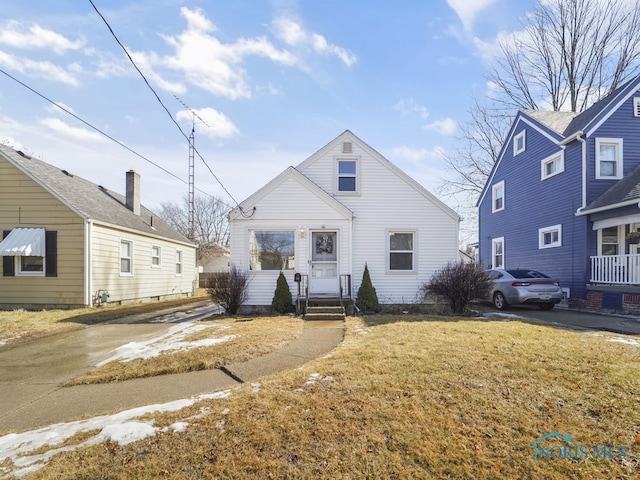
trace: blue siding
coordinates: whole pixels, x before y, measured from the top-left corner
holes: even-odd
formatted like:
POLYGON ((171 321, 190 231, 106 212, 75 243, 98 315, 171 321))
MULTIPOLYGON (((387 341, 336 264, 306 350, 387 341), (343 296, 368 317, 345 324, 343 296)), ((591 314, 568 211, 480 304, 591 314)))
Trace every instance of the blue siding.
POLYGON ((526 150, 513 158, 512 144, 505 146, 503 158, 495 172, 492 184, 505 180, 505 210, 491 214, 491 189, 488 190, 479 207, 479 232, 480 258, 483 265, 491 265, 491 238, 505 237, 505 268, 530 268, 539 270, 558 279, 562 285, 570 287, 572 296, 583 293, 585 272, 588 264, 584 232, 586 219, 574 216, 581 203, 581 149, 579 144, 565 148, 564 172, 545 180, 541 180, 541 161, 553 154, 561 151, 561 147, 535 129, 520 121, 513 131, 517 134, 526 127, 526 150), (562 224, 562 247, 539 249, 539 228, 562 224))

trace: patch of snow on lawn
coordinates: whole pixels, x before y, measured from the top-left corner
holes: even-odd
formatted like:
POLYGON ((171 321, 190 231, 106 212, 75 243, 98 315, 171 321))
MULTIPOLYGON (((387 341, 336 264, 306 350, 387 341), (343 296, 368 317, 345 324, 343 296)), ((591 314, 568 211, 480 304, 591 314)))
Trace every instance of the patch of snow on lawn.
MULTIPOLYGON (((231 397, 230 389, 212 394, 208 394, 161 404, 152 405, 131 409, 111 415, 105 415, 79 421, 55 424, 38 429, 17 434, 10 434, 0 437, 0 464, 8 458, 13 462, 15 469, 11 472, 3 470, 16 476, 22 476, 36 471, 45 466, 49 459, 57 454, 106 441, 112 441, 124 445, 154 435, 159 429, 150 422, 134 421, 139 417, 151 413, 177 411, 206 399, 219 399, 231 397), (80 444, 54 448, 43 453, 30 455, 30 452, 49 445, 53 446, 64 442, 75 434, 92 430, 100 430, 97 434, 80 444)), ((175 431, 186 428, 182 421, 171 427, 175 431)))
POLYGON ((514 319, 524 319, 527 317, 523 317, 515 314, 511 314, 500 312, 487 312, 482 315, 481 318, 491 319, 493 318, 514 319))
POLYGON ((309 376, 307 381, 305 382, 301 388, 295 389, 296 392, 303 392, 305 387, 312 386, 320 381, 325 382, 330 382, 334 380, 334 377, 330 376, 323 376, 318 373, 314 373, 309 376))
POLYGON ((127 362, 136 359, 146 359, 158 356, 163 352, 170 351, 188 350, 193 348, 209 346, 229 341, 235 338, 235 335, 228 335, 221 337, 208 338, 195 341, 185 341, 184 339, 193 334, 202 330, 215 328, 219 330, 224 330, 230 328, 230 326, 219 326, 213 327, 210 325, 199 324, 193 321, 173 325, 165 334, 146 341, 128 343, 117 348, 112 356, 98 363, 98 367, 113 361, 127 362))
POLYGON ((640 340, 639 340, 631 338, 613 337, 615 338, 611 338, 607 339, 608 341, 613 342, 626 344, 636 346, 640 346, 640 340))

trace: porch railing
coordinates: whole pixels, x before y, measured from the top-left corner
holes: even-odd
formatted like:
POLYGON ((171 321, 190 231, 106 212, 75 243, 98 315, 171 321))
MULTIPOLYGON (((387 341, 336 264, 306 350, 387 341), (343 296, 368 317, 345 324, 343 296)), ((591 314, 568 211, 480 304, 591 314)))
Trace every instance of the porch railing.
POLYGON ((630 285, 640 284, 640 254, 631 254, 629 255, 612 255, 594 256, 590 257, 591 263, 591 283, 630 285))

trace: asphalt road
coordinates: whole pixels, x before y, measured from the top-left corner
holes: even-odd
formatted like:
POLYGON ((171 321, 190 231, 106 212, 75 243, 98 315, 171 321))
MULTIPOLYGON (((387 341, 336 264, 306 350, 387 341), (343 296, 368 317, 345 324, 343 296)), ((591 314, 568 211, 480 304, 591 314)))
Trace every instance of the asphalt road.
POLYGON ((632 335, 640 335, 640 317, 573 310, 569 310, 557 307, 549 311, 542 311, 536 307, 522 306, 513 306, 505 312, 527 318, 537 322, 564 327, 573 327, 613 332, 616 333, 632 335))

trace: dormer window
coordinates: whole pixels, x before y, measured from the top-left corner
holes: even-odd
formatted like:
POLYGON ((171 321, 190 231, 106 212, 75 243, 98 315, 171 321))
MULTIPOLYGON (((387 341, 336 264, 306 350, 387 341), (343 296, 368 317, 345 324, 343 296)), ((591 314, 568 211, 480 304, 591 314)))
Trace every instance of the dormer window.
POLYGON ((515 136, 513 140, 513 155, 515 156, 525 151, 526 147, 526 130, 523 130, 515 136))
POLYGON ((357 193, 358 188, 357 167, 358 163, 356 159, 338 159, 337 164, 337 191, 340 193, 357 193))

